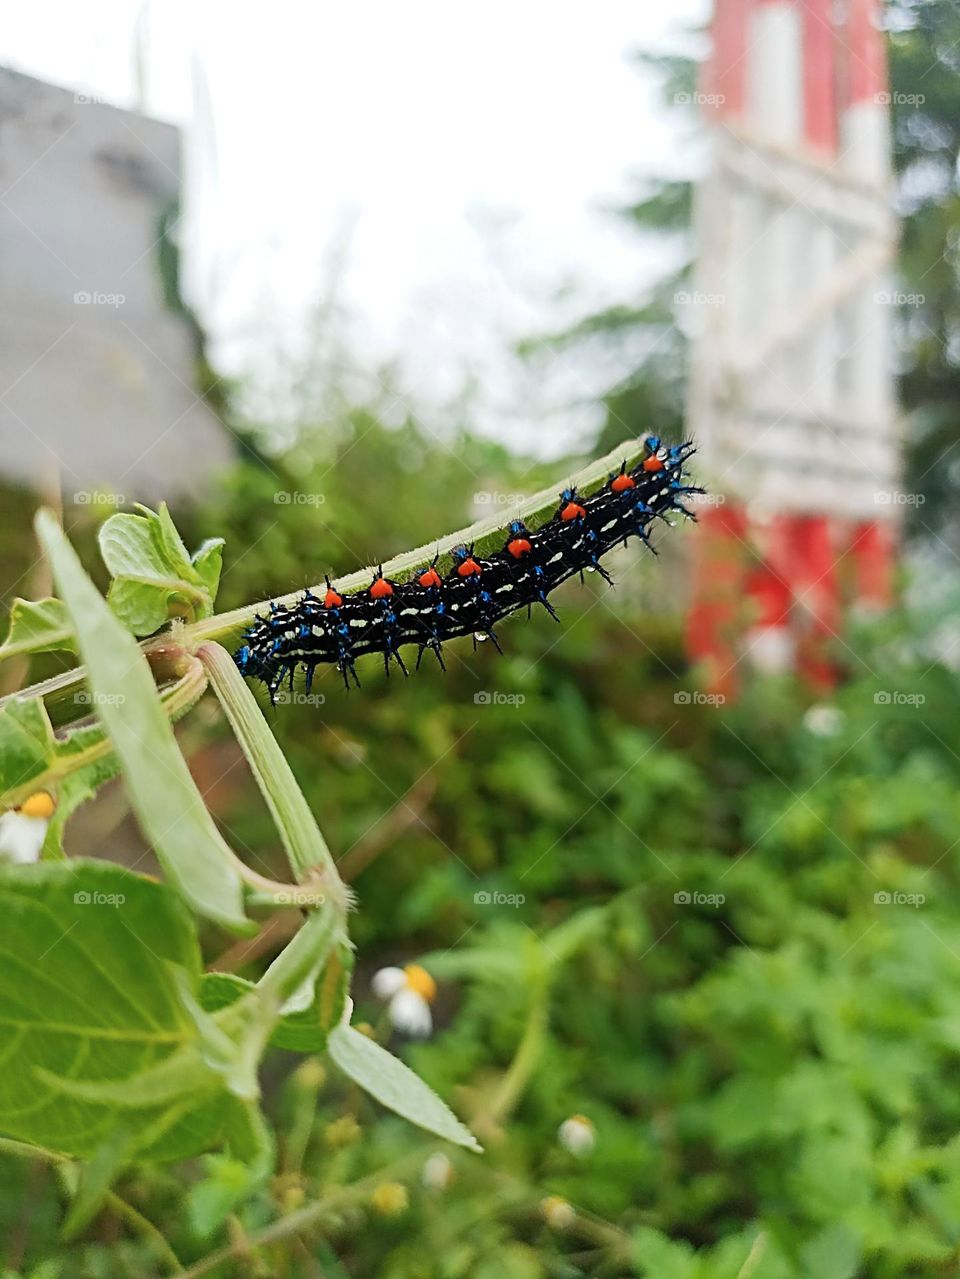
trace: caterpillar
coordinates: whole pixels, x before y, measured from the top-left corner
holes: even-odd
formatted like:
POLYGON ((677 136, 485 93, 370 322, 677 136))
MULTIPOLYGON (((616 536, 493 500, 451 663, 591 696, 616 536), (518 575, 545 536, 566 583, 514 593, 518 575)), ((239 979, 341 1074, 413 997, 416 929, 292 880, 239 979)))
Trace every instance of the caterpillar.
POLYGON ((695 449, 691 442, 666 447, 656 435, 644 440, 644 456, 631 471, 624 462, 595 493, 582 497, 575 488, 564 488, 556 514, 542 526, 531 530, 518 518, 508 524, 502 549, 486 556, 475 555, 473 545, 462 545, 451 551, 452 565, 444 576, 438 571, 439 555, 403 583, 389 579, 380 567, 366 590, 343 596, 328 577, 322 597, 309 590, 293 605, 271 603, 269 615, 255 617, 234 657, 242 674, 264 681, 273 703, 285 678, 293 685, 295 673, 302 665, 308 694, 317 664, 335 664, 348 690, 351 679, 359 686, 355 665, 358 657, 379 652, 389 675, 391 662, 408 674, 400 649, 417 645, 416 670, 429 650, 444 670, 443 643, 467 635, 489 640, 502 652, 494 627, 501 619, 523 607, 541 606, 556 620, 560 621, 549 597, 554 588, 574 574, 594 570, 610 583, 612 579, 600 560, 607 551, 635 536, 650 548, 650 525, 676 511, 691 519, 696 517, 682 502, 683 495, 705 491, 686 482, 685 463, 695 449))

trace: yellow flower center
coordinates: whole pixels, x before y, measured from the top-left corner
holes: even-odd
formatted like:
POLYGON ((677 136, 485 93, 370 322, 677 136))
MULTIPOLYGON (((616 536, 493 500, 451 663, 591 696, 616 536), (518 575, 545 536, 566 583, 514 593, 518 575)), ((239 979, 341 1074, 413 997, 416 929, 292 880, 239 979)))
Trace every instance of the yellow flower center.
POLYGON ((23 816, 47 820, 54 814, 56 803, 52 795, 45 791, 40 791, 30 796, 18 809, 23 816))
POLYGON ((434 979, 424 968, 418 965, 413 964, 405 966, 404 971, 408 988, 420 995, 429 1003, 434 1000, 437 988, 434 979))
POLYGON ((376 1212, 384 1216, 391 1217, 401 1215, 408 1207, 408 1193, 406 1188, 403 1184, 394 1182, 385 1182, 376 1187, 371 1196, 371 1203, 376 1212))

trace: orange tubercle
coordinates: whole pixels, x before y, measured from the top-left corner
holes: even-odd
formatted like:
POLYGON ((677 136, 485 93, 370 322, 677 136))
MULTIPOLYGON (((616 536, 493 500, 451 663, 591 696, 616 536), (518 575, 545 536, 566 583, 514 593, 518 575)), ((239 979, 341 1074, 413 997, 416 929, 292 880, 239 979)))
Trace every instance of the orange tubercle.
POLYGON ((418 582, 420 586, 426 589, 439 587, 442 583, 439 575, 432 566, 422 573, 418 578, 418 582))
POLYGON ((373 581, 369 589, 369 594, 376 599, 385 598, 393 594, 393 586, 387 579, 380 577, 373 581))
POLYGON ((513 557, 518 559, 525 554, 529 553, 532 549, 531 544, 526 538, 515 538, 508 543, 507 550, 513 557))
POLYGON ((325 608, 337 608, 343 604, 342 596, 331 588, 326 591, 323 603, 325 608))
POLYGON ((471 575, 479 574, 481 571, 480 565, 471 557, 467 557, 457 568, 458 575, 462 577, 467 577, 471 575))
POLYGON ((576 519, 584 518, 586 514, 585 509, 580 505, 571 501, 565 506, 561 512, 561 519, 566 522, 576 519))
POLYGON ((614 493, 619 493, 636 487, 636 483, 630 474, 622 473, 614 478, 610 483, 610 488, 614 493))
POLYGON ((656 456, 651 456, 643 461, 643 469, 648 472, 658 472, 664 469, 663 461, 656 456))

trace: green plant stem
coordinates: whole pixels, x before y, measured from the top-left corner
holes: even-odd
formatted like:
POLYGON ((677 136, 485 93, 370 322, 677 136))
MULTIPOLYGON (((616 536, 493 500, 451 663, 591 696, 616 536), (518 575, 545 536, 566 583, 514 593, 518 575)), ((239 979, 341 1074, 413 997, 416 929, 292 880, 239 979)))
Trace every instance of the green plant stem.
POLYGON ((400 1179, 425 1158, 431 1147, 421 1147, 380 1170, 365 1177, 349 1186, 337 1188, 315 1202, 293 1212, 248 1237, 241 1243, 233 1243, 207 1256, 189 1268, 178 1273, 173 1279, 198 1279, 223 1263, 247 1255, 253 1250, 295 1235, 315 1226, 329 1213, 366 1196, 383 1181, 400 1179))
POLYGON ((761 1231, 756 1237, 748 1255, 737 1275, 736 1279, 751 1279, 765 1254, 769 1238, 767 1231, 761 1231))
POLYGON ((335 944, 343 939, 342 920, 334 904, 327 901, 307 918, 303 925, 270 965, 256 986, 261 997, 275 999, 280 1004, 297 990, 308 978, 319 970, 335 944))
MULTIPOLYGON (((56 789, 57 782, 64 777, 112 755, 112 745, 105 733, 100 740, 85 750, 58 757, 53 766, 21 786, 12 789, 2 795, 2 807, 16 807, 37 790, 56 789)), ((175 722, 194 706, 205 690, 207 683, 206 673, 198 659, 185 655, 185 670, 178 680, 162 689, 159 695, 162 707, 171 722, 175 722)), ((24 697, 28 694, 17 694, 24 697)))
POLYGON ((293 1174, 300 1175, 304 1159, 316 1119, 318 1099, 323 1076, 320 1075, 306 1084, 303 1074, 293 1076, 297 1087, 296 1104, 288 1132, 282 1145, 281 1172, 288 1175, 293 1174))
POLYGON ((119 1217, 153 1243, 158 1252, 175 1275, 182 1267, 182 1263, 160 1230, 129 1203, 112 1191, 108 1191, 105 1196, 105 1204, 119 1217))
MULTIPOLYGON (((456 545, 474 543, 479 554, 498 547, 503 541, 503 517, 494 516, 402 554, 383 564, 384 573, 396 581, 408 580, 421 567, 431 563, 438 550, 443 560, 456 545)), ((217 640, 228 646, 237 643, 243 632, 258 614, 268 612, 270 600, 254 603, 189 624, 175 623, 170 633, 143 641, 142 646, 146 651, 174 640, 190 651, 206 641, 217 640)), ((586 496, 599 488, 611 471, 618 470, 624 460, 630 468, 645 454, 643 440, 635 439, 628 441, 575 473, 569 473, 565 480, 586 496)), ((547 521, 557 508, 557 484, 526 498, 513 513, 533 528, 547 521)), ((11 697, 63 696, 84 680, 83 668, 79 667, 0 699, 0 708, 11 697)), ((343 593, 358 589, 369 583, 373 569, 368 567, 338 579, 338 587, 343 593)), ((274 598, 282 603, 294 603, 303 592, 298 591, 274 598)), ((317 583, 315 589, 322 592, 323 588, 317 583)))
POLYGON ((249 687, 228 652, 218 644, 207 641, 196 651, 230 724, 245 754, 279 831, 294 875, 299 882, 315 875, 319 867, 325 885, 345 906, 346 894, 334 860, 293 773, 249 687))
MULTIPOLYGON (((175 1276, 182 1271, 182 1263, 159 1229, 136 1209, 114 1191, 107 1191, 104 1197, 104 1204, 118 1217, 126 1222, 152 1243, 175 1276)), ((39 1160, 57 1167, 71 1168, 76 1166, 76 1162, 68 1157, 43 1147, 35 1146, 8 1138, 0 1138, 0 1152, 31 1160, 39 1160)))
POLYGON ((494 1096, 486 1120, 489 1125, 498 1125, 512 1112, 530 1081, 542 1054, 548 1022, 547 991, 544 986, 533 993, 524 1031, 513 1059, 494 1096))

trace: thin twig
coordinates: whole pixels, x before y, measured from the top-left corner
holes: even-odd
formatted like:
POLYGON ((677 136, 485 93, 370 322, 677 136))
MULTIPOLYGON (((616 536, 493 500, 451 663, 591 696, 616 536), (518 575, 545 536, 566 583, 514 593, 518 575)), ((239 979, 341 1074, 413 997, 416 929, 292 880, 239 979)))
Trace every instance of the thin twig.
POLYGON ((409 793, 386 812, 378 821, 338 862, 341 878, 346 882, 350 882, 364 870, 406 830, 418 822, 436 790, 436 780, 428 775, 421 780, 409 793))

